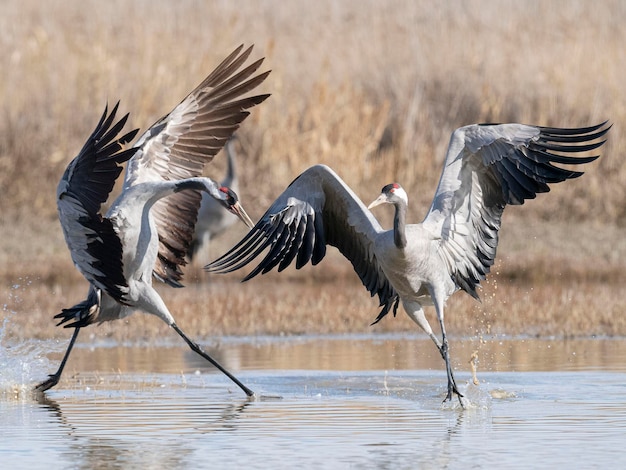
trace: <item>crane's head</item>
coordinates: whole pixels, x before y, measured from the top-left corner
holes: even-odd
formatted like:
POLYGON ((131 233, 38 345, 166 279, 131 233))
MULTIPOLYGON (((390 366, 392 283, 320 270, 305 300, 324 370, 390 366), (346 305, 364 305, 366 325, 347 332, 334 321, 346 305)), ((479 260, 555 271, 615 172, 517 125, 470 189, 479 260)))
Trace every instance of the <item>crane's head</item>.
POLYGON ((225 186, 223 186, 218 189, 220 196, 219 201, 227 210, 235 215, 250 228, 254 227, 254 224, 243 208, 239 202, 237 194, 230 188, 225 186))
POLYGON ((408 197, 405 191, 399 184, 395 183, 391 183, 383 187, 381 193, 378 198, 371 203, 368 207, 369 210, 377 206, 385 203, 396 204, 400 203, 406 205, 408 204, 408 197))

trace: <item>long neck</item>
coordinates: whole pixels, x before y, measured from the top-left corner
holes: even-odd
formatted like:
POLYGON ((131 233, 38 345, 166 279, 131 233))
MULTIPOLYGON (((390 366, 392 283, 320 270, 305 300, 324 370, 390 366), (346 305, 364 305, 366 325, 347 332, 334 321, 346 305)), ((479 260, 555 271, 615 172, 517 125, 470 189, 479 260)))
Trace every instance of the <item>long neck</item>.
POLYGON ((219 184, 207 177, 194 177, 181 180, 175 181, 175 187, 174 192, 179 192, 179 191, 192 189, 206 192, 214 198, 216 199, 220 199, 219 190, 218 192, 219 184))
POLYGON ((406 204, 401 202, 397 202, 393 205, 395 206, 394 227, 394 243, 397 248, 401 249, 405 248, 407 244, 406 231, 406 214, 407 208, 406 204))
POLYGON ((220 199, 220 195, 218 190, 219 186, 216 182, 206 177, 194 177, 180 180, 152 181, 137 184, 125 189, 114 205, 127 205, 131 207, 140 208, 140 210, 149 209, 159 200, 175 193, 185 190, 197 190, 206 192, 216 199, 220 199), (126 201, 132 201, 131 203, 126 201))

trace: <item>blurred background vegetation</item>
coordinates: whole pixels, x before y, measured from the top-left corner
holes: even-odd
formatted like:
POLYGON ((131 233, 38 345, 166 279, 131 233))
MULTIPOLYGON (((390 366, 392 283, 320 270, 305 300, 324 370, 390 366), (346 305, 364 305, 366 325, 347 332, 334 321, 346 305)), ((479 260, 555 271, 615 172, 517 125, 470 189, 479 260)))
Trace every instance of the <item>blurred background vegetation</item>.
MULTIPOLYGON (((106 105, 121 100, 121 112, 130 112, 129 126, 145 129, 174 106, 239 44, 255 44, 254 57, 267 57, 263 68, 273 71, 259 91, 272 93, 271 98, 254 110, 239 132, 244 151, 239 163, 242 201, 252 217, 258 217, 297 174, 316 162, 331 165, 366 203, 374 199, 383 185, 396 180, 409 190, 411 220, 420 221, 428 208, 439 177, 450 134, 455 128, 474 122, 515 122, 562 127, 585 126, 609 119, 613 124, 601 159, 587 166, 584 177, 555 187, 550 195, 505 213, 504 225, 511 240, 502 253, 524 252, 536 245, 536 254, 513 264, 512 278, 534 268, 524 262, 550 267, 552 250, 562 249, 557 259, 575 273, 600 270, 589 261, 596 259, 611 270, 596 278, 622 282, 626 204, 625 126, 626 120, 626 3, 618 0, 437 1, 415 0, 220 1, 114 0, 6 0, 0 15, 0 228, 3 240, 0 257, 3 288, 24 277, 43 281, 62 307, 74 303, 63 294, 63 281, 77 281, 86 292, 86 285, 72 268, 56 217, 55 187, 66 166, 82 146, 106 105), (558 233, 542 234, 542 225, 527 231, 533 220, 559 228, 558 233)), ((224 158, 218 158, 208 174, 220 178, 224 158)), ((56 304, 37 307, 51 315, 56 304)), ((346 261, 350 282, 359 283, 346 261)), ((388 222, 390 216, 381 211, 375 215, 388 222)), ((368 317, 376 316, 372 300, 368 317)))
POLYGON ((55 218, 55 187, 65 167, 89 135, 106 103, 121 100, 121 110, 131 111, 130 126, 145 128, 180 101, 219 61, 240 43, 255 44, 255 56, 264 56, 272 73, 262 89, 274 96, 255 111, 242 130, 248 154, 242 166, 243 198, 258 213, 300 172, 317 161, 331 164, 364 199, 373 199, 383 184, 396 179, 409 189, 416 218, 423 214, 432 197, 449 137, 453 129, 473 122, 518 122, 555 126, 581 126, 609 119, 615 123, 601 161, 588 167, 588 174, 578 182, 553 189, 556 194, 533 207, 531 213, 548 218, 578 218, 624 223, 626 202, 623 124, 626 120, 626 3, 619 1, 414 1, 223 1, 67 1, 4 1, 0 21, 0 180, 3 219, 26 216, 55 218))

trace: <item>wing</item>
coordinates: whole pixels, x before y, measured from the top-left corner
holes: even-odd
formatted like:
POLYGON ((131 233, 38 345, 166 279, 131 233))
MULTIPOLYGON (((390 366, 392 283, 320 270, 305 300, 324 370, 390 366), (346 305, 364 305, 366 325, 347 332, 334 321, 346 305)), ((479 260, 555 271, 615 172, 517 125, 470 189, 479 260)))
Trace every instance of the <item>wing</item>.
POLYGON ((137 133, 137 129, 118 137, 128 118, 128 113, 113 125, 119 102, 107 117, 108 107, 104 112, 98 124, 78 155, 68 166, 57 188, 57 204, 60 221, 72 259, 78 270, 95 286, 105 291, 114 298, 122 302, 127 286, 123 273, 121 242, 108 219, 103 219, 100 213, 101 204, 106 200, 123 168, 119 166, 133 156, 137 149, 123 150, 123 146, 132 140, 137 133))
POLYGON ((230 251, 206 267, 207 271, 224 273, 235 271, 250 263, 269 247, 269 251, 253 271, 245 277, 244 282, 260 273, 265 273, 277 266, 279 273, 294 261, 297 270, 310 261, 314 266, 325 257, 326 244, 334 246, 350 261, 361 280, 372 296, 378 295, 384 314, 388 312, 394 302, 397 309, 398 296, 383 272, 374 253, 374 239, 383 231, 378 222, 356 195, 328 166, 316 165, 299 175, 277 199, 250 232, 230 251))
POLYGON ((556 166, 554 164, 578 165, 594 161, 599 156, 582 156, 604 144, 603 138, 610 128, 606 122, 592 127, 569 129, 530 126, 518 124, 484 125, 471 125, 457 129, 452 135, 439 184, 431 208, 422 224, 441 239, 440 252, 454 281, 458 286, 477 298, 476 287, 489 271, 495 257, 502 212, 507 204, 518 205, 540 193, 549 191, 549 184, 579 177, 583 173, 556 166))
MULTIPOLYGON (((128 164, 124 187, 129 187, 141 182, 171 180, 201 176, 205 165, 210 162, 249 114, 248 109, 264 101, 270 95, 259 95, 241 98, 246 93, 258 86, 268 76, 269 71, 250 78, 262 64, 263 59, 258 60, 240 71, 239 70, 250 55, 252 47, 243 51, 241 45, 221 63, 209 76, 166 116, 159 120, 141 136, 136 145, 138 152, 128 164)), ((196 191, 183 191, 157 202, 152 209, 159 235, 159 256, 153 272, 160 279, 178 288, 183 274, 179 267, 186 264, 185 258, 192 239, 201 197, 196 191)))

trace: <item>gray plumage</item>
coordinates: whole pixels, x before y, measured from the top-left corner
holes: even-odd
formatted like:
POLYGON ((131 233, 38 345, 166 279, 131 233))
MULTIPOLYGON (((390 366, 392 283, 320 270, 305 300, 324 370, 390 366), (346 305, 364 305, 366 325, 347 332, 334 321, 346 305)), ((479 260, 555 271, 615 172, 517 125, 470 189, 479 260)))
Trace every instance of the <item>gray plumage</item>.
MULTIPOLYGON (((236 223, 237 218, 214 199, 207 194, 203 192, 194 235, 188 253, 190 261, 194 259, 202 250, 207 250, 211 240, 223 233, 234 224, 236 223)), ((226 144, 224 148, 227 159, 227 169, 225 177, 221 182, 222 186, 231 188, 233 191, 238 192, 239 188, 236 165, 235 138, 231 138, 226 144)))
POLYGON ((93 324, 123 318, 138 310, 159 317, 174 329, 191 348, 226 374, 250 396, 250 391, 182 332, 156 290, 152 286, 152 276, 178 288, 195 224, 200 201, 200 191, 205 192, 251 227, 252 223, 239 203, 235 193, 212 180, 201 176, 205 165, 210 162, 249 114, 248 109, 264 101, 269 95, 243 96, 264 81, 269 72, 254 75, 264 59, 259 60, 241 69, 253 49, 241 46, 232 53, 195 89, 176 107, 147 130, 129 150, 124 146, 135 137, 137 129, 119 137, 128 115, 115 122, 117 104, 110 114, 106 110, 92 134, 78 155, 68 166, 57 188, 57 202, 60 221, 74 264, 90 283, 89 293, 86 300, 56 315, 64 326, 75 328, 70 344, 57 372, 35 389, 41 393, 57 384, 80 328, 93 324), (122 191, 104 217, 99 213, 120 174, 125 161, 127 165, 122 191))
POLYGON ((294 262, 298 269, 309 262, 316 264, 323 259, 327 245, 335 246, 351 263, 362 282, 372 296, 378 295, 382 310, 374 322, 378 322, 393 308, 394 315, 400 301, 406 312, 433 340, 446 364, 448 382, 446 399, 450 400, 453 394, 462 397, 456 385, 450 363, 444 320, 444 305, 449 296, 460 289, 477 298, 476 288, 494 263, 502 214, 506 205, 518 205, 542 192, 549 191, 549 184, 580 176, 581 172, 565 169, 554 164, 576 165, 591 162, 598 157, 583 155, 601 146, 610 127, 604 123, 587 128, 564 129, 513 124, 465 126, 456 130, 452 135, 438 186, 431 207, 421 224, 406 224, 407 193, 396 183, 386 185, 378 198, 367 208, 351 189, 328 166, 318 165, 303 171, 276 200, 251 231, 230 251, 206 267, 209 272, 229 272, 242 268, 269 249, 258 265, 243 280, 248 279, 277 267, 279 272, 294 262), (384 202, 395 206, 394 228, 384 231, 369 209, 384 202), (441 341, 433 332, 424 314, 423 305, 434 305, 441 330, 441 341))

